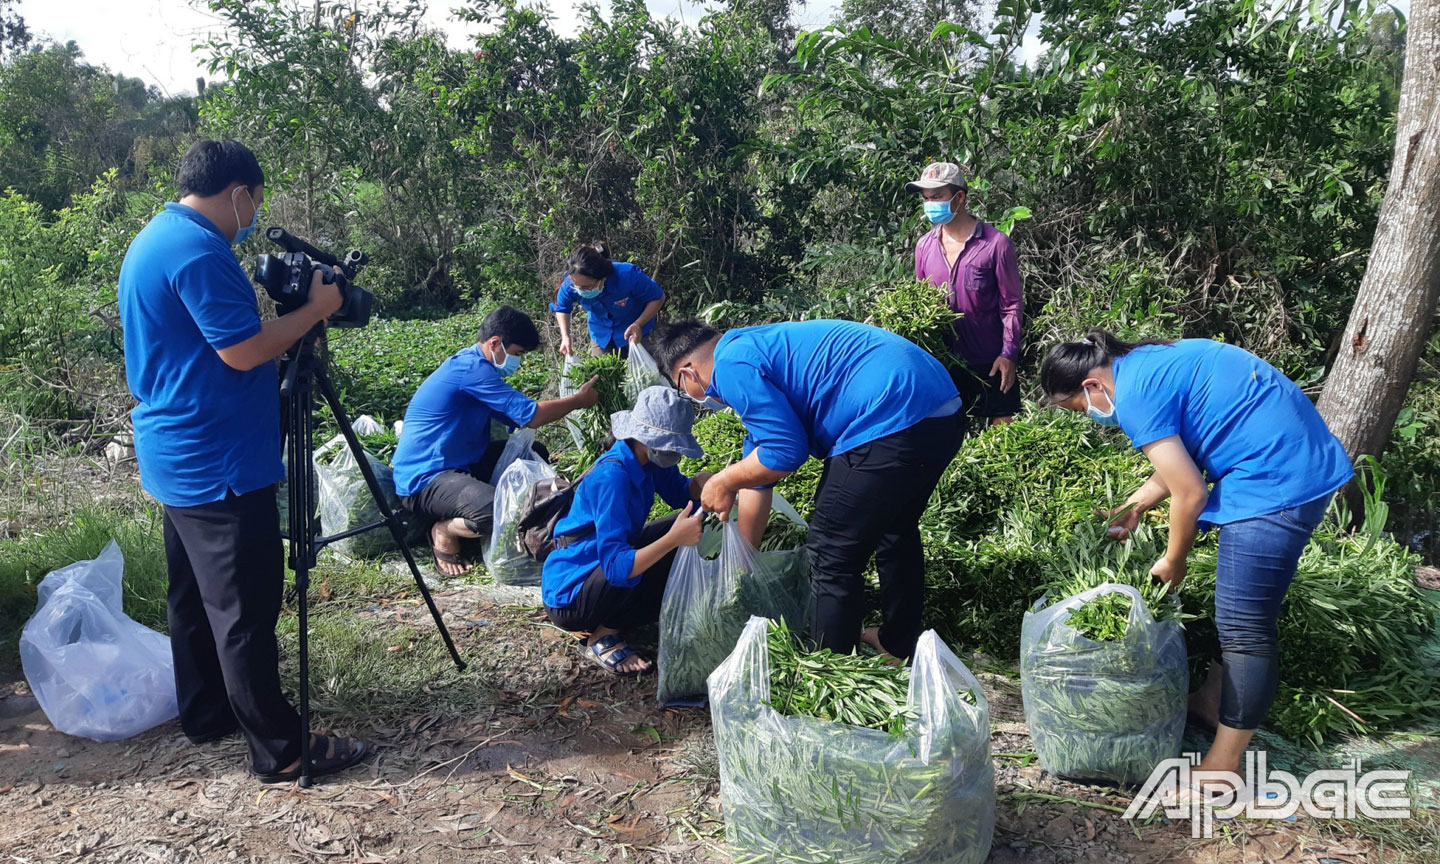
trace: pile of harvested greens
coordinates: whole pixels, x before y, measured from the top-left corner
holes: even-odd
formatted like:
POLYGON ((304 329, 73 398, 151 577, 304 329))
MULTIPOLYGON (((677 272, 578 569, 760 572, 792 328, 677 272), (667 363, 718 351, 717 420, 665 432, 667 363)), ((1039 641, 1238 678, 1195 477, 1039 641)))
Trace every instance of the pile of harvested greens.
POLYGON ((777 625, 756 618, 748 624, 734 652, 712 677, 710 692, 728 845, 734 861, 746 864, 898 864, 905 861, 980 864, 988 857, 993 833, 995 799, 987 710, 956 697, 974 686, 958 672, 964 668, 933 633, 925 634, 912 670, 850 662, 862 658, 830 656, 818 661, 795 645, 793 635, 777 625), (925 722, 895 721, 928 704, 925 722), (915 701, 907 704, 905 679, 914 677, 915 701), (882 694, 868 702, 849 686, 882 694), (855 720, 860 724, 822 719, 816 713, 855 720), (813 687, 802 682, 814 676, 824 682, 813 687))

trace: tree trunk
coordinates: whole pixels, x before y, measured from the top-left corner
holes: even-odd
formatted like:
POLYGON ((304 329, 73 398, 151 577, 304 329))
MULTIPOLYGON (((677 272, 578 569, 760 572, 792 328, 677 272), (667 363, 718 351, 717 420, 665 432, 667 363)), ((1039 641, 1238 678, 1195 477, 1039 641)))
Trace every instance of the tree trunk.
POLYGON ((1336 360, 1317 407, 1352 459, 1381 453, 1404 401, 1433 321, 1440 293, 1440 0, 1413 0, 1408 25, 1405 71, 1397 117, 1397 137, 1390 177, 1368 263, 1336 360))

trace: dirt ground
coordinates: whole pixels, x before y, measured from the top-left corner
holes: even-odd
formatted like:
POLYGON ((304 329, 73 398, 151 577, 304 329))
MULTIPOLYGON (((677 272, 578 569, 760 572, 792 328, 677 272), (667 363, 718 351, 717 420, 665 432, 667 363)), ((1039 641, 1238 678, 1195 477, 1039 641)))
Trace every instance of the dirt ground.
MULTIPOLYGON (((616 679, 581 658, 570 639, 525 607, 499 605, 484 589, 464 588, 436 593, 462 651, 475 664, 491 664, 497 689, 491 705, 464 717, 425 714, 337 729, 374 742, 379 752, 365 766, 309 789, 260 786, 246 775, 244 745, 238 738, 202 747, 190 745, 171 723, 124 743, 103 744, 66 736, 50 727, 15 669, 0 688, 0 855, 4 862, 416 862, 725 861, 726 857, 708 712, 702 709, 669 710, 654 704, 654 678, 616 679)), ((1373 839, 1306 823, 1228 823, 1215 840, 1192 841, 1186 824, 1124 822, 1119 815, 1129 799, 1114 791, 1053 781, 1023 755, 1029 748, 1016 682, 1001 676, 985 676, 992 705, 999 803, 992 862, 1115 864, 1170 861, 1353 864, 1400 860, 1373 839)), ((424 628, 430 624, 421 605, 410 603, 374 613, 379 617, 424 628)))

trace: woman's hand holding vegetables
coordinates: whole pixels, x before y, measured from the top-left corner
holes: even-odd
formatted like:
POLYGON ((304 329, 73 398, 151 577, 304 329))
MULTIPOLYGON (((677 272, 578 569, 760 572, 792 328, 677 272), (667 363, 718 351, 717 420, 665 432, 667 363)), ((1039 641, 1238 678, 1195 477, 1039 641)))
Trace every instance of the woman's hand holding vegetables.
POLYGON ((1171 593, 1177 591, 1187 574, 1188 566, 1186 560, 1173 561, 1167 556, 1157 560, 1150 570, 1151 574, 1167 584, 1171 593))

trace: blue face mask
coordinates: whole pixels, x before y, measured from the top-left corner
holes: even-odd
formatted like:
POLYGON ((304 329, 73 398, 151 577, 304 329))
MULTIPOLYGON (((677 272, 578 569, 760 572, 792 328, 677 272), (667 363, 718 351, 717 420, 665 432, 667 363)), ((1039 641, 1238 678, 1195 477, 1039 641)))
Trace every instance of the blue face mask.
POLYGON ((923 204, 925 214, 931 223, 938 225, 946 224, 955 217, 950 201, 932 201, 926 200, 923 204))
POLYGON ((604 281, 602 278, 592 289, 581 289, 578 285, 574 286, 579 296, 585 299, 593 299, 601 295, 604 289, 604 281))
MULTIPOLYGON (((247 190, 246 194, 252 205, 252 219, 250 224, 239 227, 235 236, 231 241, 231 246, 241 244, 254 232, 258 223, 258 208, 255 207, 253 199, 247 190)), ((237 226, 239 222, 238 210, 235 206, 235 193, 239 192, 242 187, 237 187, 232 194, 232 209, 235 213, 237 226)))
POLYGON ((502 378, 508 378, 520 369, 523 361, 521 355, 516 354, 514 355, 508 354, 502 344, 499 348, 500 352, 505 355, 505 360, 498 363, 492 361, 502 378))
POLYGON ((1103 412, 1093 405, 1088 388, 1084 392, 1086 403, 1086 414, 1091 420, 1100 425, 1110 427, 1119 427, 1119 422, 1117 417, 1113 395, 1106 393, 1110 401, 1110 407, 1108 412, 1103 412))

